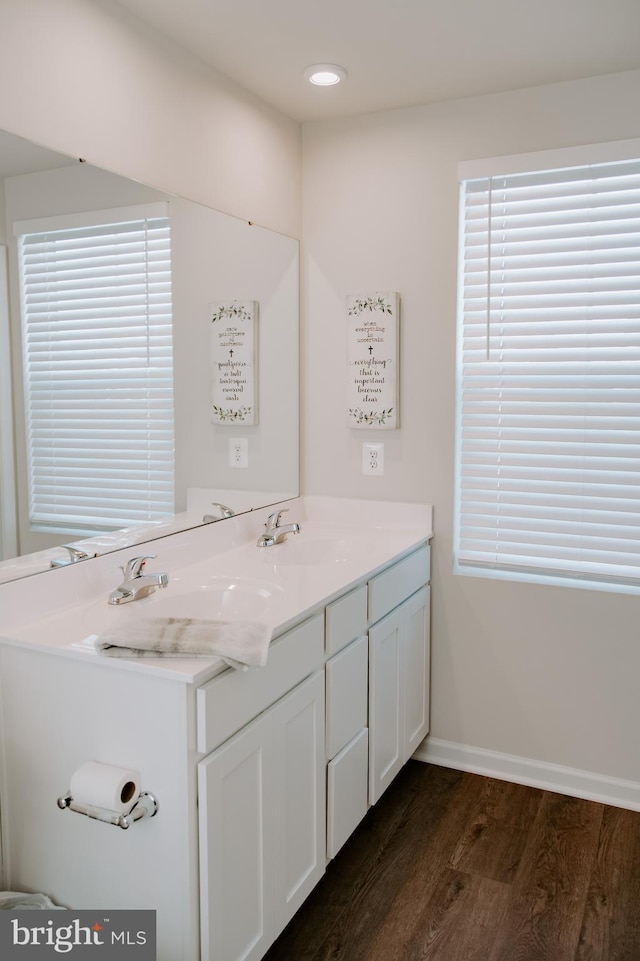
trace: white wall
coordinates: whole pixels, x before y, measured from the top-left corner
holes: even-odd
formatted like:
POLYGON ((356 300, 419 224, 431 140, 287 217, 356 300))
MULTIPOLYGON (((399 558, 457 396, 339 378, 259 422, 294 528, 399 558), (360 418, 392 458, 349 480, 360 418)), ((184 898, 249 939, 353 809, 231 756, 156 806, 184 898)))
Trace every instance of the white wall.
POLYGON ((304 289, 303 366, 304 492, 425 501, 435 506, 433 601, 433 691, 432 734, 435 738, 640 782, 638 711, 640 680, 640 597, 463 577, 451 574, 457 223, 457 167, 458 161, 639 136, 640 71, 631 73, 305 126, 303 131, 304 289), (346 429, 344 379, 346 294, 398 290, 402 299, 402 361, 401 430, 393 432, 346 429), (361 443, 366 439, 385 443, 385 477, 362 477, 360 470, 361 443))
POLYGON ((1 0, 0 13, 0 128, 115 172, 294 236, 299 236, 300 190, 300 127, 126 13, 114 0, 1 0))

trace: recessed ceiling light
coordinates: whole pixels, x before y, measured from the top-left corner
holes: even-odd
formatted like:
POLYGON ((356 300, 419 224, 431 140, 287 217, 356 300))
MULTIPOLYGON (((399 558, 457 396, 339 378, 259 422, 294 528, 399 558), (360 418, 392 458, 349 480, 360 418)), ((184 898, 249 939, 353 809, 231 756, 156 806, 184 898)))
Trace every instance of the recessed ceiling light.
POLYGON ((315 85, 326 86, 335 85, 346 79, 347 73, 342 67, 332 64, 316 64, 306 68, 304 72, 304 78, 315 85))

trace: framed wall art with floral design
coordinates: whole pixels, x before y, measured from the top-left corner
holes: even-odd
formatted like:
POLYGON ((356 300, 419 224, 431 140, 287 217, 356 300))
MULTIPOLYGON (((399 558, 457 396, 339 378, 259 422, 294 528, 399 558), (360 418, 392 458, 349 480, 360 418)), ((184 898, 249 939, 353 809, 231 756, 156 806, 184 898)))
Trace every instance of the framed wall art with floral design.
POLYGON ((254 425, 258 423, 257 388, 257 333, 258 305, 256 301, 233 300, 210 305, 212 369, 212 420, 214 424, 231 425, 237 424, 254 425))
POLYGON ((397 429, 400 423, 399 416, 399 318, 400 298, 397 292, 377 293, 347 296, 347 362, 348 366, 347 419, 348 427, 356 429, 397 429))

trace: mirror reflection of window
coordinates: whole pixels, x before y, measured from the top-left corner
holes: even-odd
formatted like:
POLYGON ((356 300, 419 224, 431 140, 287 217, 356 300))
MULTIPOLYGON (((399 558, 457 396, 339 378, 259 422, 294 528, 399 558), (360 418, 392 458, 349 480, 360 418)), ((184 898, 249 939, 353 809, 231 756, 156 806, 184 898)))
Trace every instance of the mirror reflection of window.
MULTIPOLYGON (((165 194, 158 190, 30 143, 0 130, 0 243, 7 246, 7 304, 4 318, 0 307, 0 513, 4 529, 0 531, 0 582, 48 570, 51 560, 67 559, 61 545, 73 543, 102 554, 129 544, 142 544, 167 533, 199 526, 214 500, 229 506, 236 514, 292 497, 299 491, 298 322, 298 241, 196 202, 165 194), (161 202, 170 214, 171 248, 171 294, 173 321, 173 395, 175 450, 175 509, 158 522, 127 523, 109 533, 90 517, 85 529, 100 532, 93 536, 35 528, 29 518, 27 452, 18 255, 18 245, 13 235, 14 223, 76 215, 161 202), (260 304, 260 350, 259 355, 260 425, 213 425, 211 407, 210 302, 238 298, 254 300, 260 304), (241 436, 248 444, 248 469, 239 470, 230 465, 229 440, 241 436)), ((69 227, 73 224, 47 221, 44 229, 69 227)))
POLYGON ((23 345, 30 522, 32 529, 85 536, 157 520, 174 512, 174 431, 171 269, 169 221, 165 202, 19 223, 13 227, 18 238, 23 345))

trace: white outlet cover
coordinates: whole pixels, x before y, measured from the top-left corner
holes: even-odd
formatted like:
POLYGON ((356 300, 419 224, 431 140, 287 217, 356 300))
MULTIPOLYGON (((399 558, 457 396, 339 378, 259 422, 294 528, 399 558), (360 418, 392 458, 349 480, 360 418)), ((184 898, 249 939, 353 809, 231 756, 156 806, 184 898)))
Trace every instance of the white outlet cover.
POLYGON ((362 472, 364 475, 375 476, 375 475, 382 476, 384 473, 384 444, 380 443, 364 443, 362 450, 362 472))
POLYGON ((248 438, 229 438, 229 467, 243 469, 248 468, 248 438))

